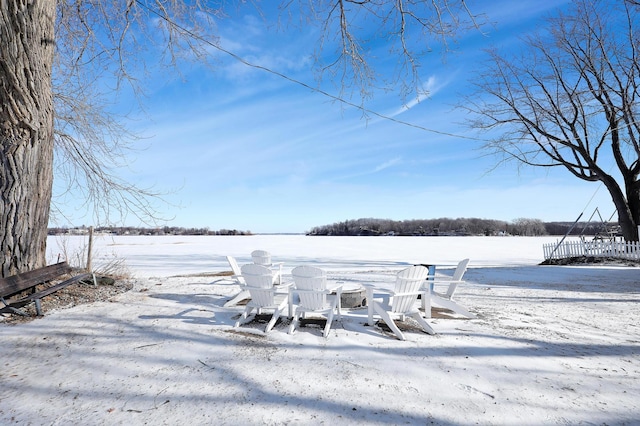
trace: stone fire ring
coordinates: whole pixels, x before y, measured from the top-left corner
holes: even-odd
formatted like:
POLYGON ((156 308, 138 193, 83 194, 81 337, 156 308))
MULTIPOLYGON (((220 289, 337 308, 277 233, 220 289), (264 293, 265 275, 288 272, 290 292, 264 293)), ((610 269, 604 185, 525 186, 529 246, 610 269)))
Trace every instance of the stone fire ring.
POLYGON ((364 286, 360 284, 354 283, 350 283, 348 284, 343 284, 342 292, 341 297, 341 307, 346 309, 350 309, 364 307, 366 306, 366 290, 364 286))

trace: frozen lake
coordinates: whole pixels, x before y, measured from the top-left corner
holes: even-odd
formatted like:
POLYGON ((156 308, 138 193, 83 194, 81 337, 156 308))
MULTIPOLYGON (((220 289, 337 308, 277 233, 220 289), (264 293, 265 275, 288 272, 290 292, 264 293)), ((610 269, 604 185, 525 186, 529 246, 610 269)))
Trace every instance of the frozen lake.
MULTIPOLYGON (((251 262, 250 252, 259 249, 271 251, 274 262, 285 262, 285 271, 302 264, 314 265, 330 271, 363 271, 396 270, 410 264, 427 263, 453 267, 460 260, 467 257, 471 259, 470 267, 530 266, 539 264, 543 259, 542 244, 559 241, 559 237, 344 237, 292 235, 213 236, 116 236, 94 235, 93 266, 98 267, 115 259, 122 259, 129 272, 137 277, 161 276, 224 271, 230 269, 225 259, 226 255, 234 256, 240 264, 251 262)), ((88 236, 50 236, 48 242, 48 263, 67 258, 73 265, 84 262, 88 236)))

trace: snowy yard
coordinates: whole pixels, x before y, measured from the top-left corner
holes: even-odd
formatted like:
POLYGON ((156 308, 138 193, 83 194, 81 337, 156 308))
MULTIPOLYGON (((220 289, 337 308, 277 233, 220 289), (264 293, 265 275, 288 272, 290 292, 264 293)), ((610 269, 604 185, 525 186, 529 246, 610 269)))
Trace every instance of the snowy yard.
MULTIPOLYGON (((640 313, 640 269, 631 267, 580 267, 536 266, 542 259, 542 245, 554 238, 424 237, 318 237, 261 235, 249 237, 131 237, 105 238, 96 243, 96 262, 123 257, 137 280, 133 290, 110 301, 45 313, 45 317, 21 325, 0 325, 2 361, 0 397, 0 424, 177 424, 187 420, 191 424, 479 424, 513 425, 536 424, 637 424, 640 420, 640 313), (324 267, 332 279, 391 289, 395 272, 413 263, 437 263, 439 274, 450 274, 455 263, 465 257, 472 258, 464 286, 459 288, 458 300, 478 315, 478 319, 435 318, 428 321, 438 334, 434 337, 410 328, 404 342, 380 328, 366 326, 366 309, 346 311, 324 340, 319 327, 303 327, 290 336, 286 318, 267 336, 262 331, 264 324, 251 323, 234 331, 232 326, 243 307, 221 307, 239 288, 200 274, 230 270, 223 256, 234 255, 241 264, 249 261, 251 249, 271 250, 275 260, 285 262, 285 274, 300 263, 324 267)), ((51 257, 61 250, 50 240, 51 257)))

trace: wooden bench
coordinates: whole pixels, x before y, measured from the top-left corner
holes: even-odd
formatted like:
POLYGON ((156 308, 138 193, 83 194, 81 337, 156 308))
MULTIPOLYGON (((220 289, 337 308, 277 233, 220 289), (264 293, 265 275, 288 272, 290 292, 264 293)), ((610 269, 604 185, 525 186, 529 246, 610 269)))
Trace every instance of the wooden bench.
POLYGON ((95 276, 90 273, 82 273, 74 276, 59 283, 47 286, 51 282, 71 273, 75 270, 65 261, 27 272, 0 279, 0 301, 5 305, 0 308, 0 314, 5 313, 12 313, 25 316, 27 314, 19 309, 35 301, 36 312, 38 316, 42 316, 42 311, 40 299, 72 284, 87 279, 92 279, 95 285, 95 276), (38 286, 45 286, 44 288, 37 289, 38 286))

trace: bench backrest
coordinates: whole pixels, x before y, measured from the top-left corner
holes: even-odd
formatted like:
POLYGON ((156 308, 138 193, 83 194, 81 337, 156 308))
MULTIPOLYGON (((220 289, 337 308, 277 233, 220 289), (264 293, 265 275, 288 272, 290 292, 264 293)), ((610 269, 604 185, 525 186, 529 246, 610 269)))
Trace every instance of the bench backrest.
POLYGON ((0 278, 0 297, 9 297, 28 289, 36 285, 48 282, 72 271, 72 268, 65 261, 27 272, 3 278, 0 278))

